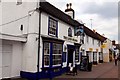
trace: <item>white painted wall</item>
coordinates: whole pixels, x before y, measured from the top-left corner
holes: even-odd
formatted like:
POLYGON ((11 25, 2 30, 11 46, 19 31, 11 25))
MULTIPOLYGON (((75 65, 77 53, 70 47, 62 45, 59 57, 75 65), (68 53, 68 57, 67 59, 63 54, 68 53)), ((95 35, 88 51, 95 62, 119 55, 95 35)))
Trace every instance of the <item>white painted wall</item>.
MULTIPOLYGON (((6 24, 5 25, 3 25, 1 31, 3 34, 7 34, 17 36, 24 36, 24 34, 27 34, 27 42, 25 43, 23 43, 22 50, 21 49, 21 44, 20 46, 19 42, 13 42, 13 53, 14 55, 12 56, 12 60, 14 63, 13 62, 12 66, 14 69, 12 69, 12 71, 11 76, 13 77, 14 76, 18 76, 21 70, 25 71, 36 72, 37 64, 37 57, 38 45, 38 41, 36 41, 36 38, 38 38, 39 19, 39 13, 37 11, 33 11, 38 7, 38 5, 37 1, 39 0, 34 0, 34 2, 22 2, 22 4, 20 5, 16 5, 16 1, 18 0, 16 0, 12 2, 3 2, 1 7, 1 3, 0 5, 0 12, 2 9, 2 23, 0 23, 0 25, 2 24, 6 24), (24 28, 23 27, 23 31, 20 30, 20 28, 21 24, 22 24, 24 28), (12 23, 7 24, 4 23, 7 23, 10 22, 12 23), (23 57, 22 60, 21 62, 21 57, 23 57), (13 70, 16 69, 18 70, 15 71, 13 70), (18 59, 17 61, 15 60, 18 59), (13 22, 11 22, 12 20, 13 22), (17 62, 18 60, 18 64, 17 62), (32 15, 29 15, 30 14, 32 15)), ((26 0, 28 1, 30 0, 26 0)))
MULTIPOLYGON (((2 24, 2 3, 0 1, 0 25, 2 24)), ((2 26, 0 26, 0 31, 1 33, 2 29, 2 26)))
POLYGON ((107 45, 105 46, 107 47, 103 48, 103 56, 104 62, 109 62, 109 49, 112 48, 112 41, 108 39, 107 38, 106 42, 102 43, 107 45))
POLYGON ((99 59, 99 53, 98 52, 101 52, 101 49, 99 45, 98 46, 98 41, 100 40, 94 39, 94 45, 93 42, 93 38, 89 36, 88 35, 85 35, 84 40, 84 44, 80 47, 84 49, 85 49, 85 54, 86 56, 86 51, 89 51, 89 48, 93 48, 93 50, 91 53, 90 51, 91 61, 93 61, 93 51, 95 51, 95 53, 97 48, 98 50, 97 55, 97 62, 99 59), (87 36, 88 36, 88 43, 87 40, 87 36))
MULTIPOLYGON (((12 35, 18 35, 16 36, 26 34, 28 33, 29 26, 28 22, 29 24, 29 17, 32 17, 27 14, 31 14, 35 12, 32 10, 35 10, 37 6, 37 3, 31 2, 24 2, 20 5, 16 5, 16 2, 3 2, 2 5, 2 24, 4 24, 6 25, 4 25, 2 27, 2 33, 12 35), (22 24, 24 28, 22 32, 20 29, 21 24, 22 24), (6 24, 7 23, 9 23, 10 24, 6 24), (10 21, 14 21, 12 22, 10 21), (10 23, 8 22, 10 22, 12 23, 10 23)), ((36 27, 33 27, 32 31, 33 30, 33 31, 36 29, 34 29, 36 27)))

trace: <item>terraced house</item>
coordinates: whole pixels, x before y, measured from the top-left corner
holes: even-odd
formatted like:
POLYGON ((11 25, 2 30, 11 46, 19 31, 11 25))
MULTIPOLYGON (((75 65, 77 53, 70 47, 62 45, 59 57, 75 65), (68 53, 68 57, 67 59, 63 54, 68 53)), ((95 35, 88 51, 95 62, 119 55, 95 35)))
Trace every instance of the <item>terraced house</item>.
POLYGON ((39 0, 35 0, 35 2, 22 2, 22 0, 16 0, 13 2, 0 2, 0 10, 2 14, 0 12, 0 17, 2 18, 0 21, 0 60, 0 72, 0 79, 6 78, 17 77, 21 76, 21 77, 34 80, 35 79, 48 78, 52 78, 61 74, 67 71, 67 67, 69 66, 69 63, 72 63, 74 67, 75 65, 79 68, 80 67, 81 57, 82 55, 86 55, 88 54, 90 61, 96 64, 99 61, 104 60, 99 56, 103 56, 102 51, 100 47, 101 44, 106 38, 102 36, 96 32, 92 31, 86 27, 85 28, 84 24, 80 23, 74 19, 75 15, 75 11, 72 8, 72 4, 67 4, 67 9, 63 12, 48 2, 39 2, 39 0))

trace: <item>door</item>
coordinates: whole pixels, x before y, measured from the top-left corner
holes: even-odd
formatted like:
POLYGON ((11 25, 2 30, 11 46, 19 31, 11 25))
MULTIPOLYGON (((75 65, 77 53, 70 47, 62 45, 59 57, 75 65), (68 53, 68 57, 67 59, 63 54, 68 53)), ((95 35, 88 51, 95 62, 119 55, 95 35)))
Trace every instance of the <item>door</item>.
POLYGON ((68 63, 73 63, 73 51, 75 50, 71 49, 68 49, 68 63))
POLYGON ((3 45, 2 48, 3 46, 2 51, 2 78, 8 78, 12 76, 10 75, 11 73, 11 61, 12 57, 11 59, 12 53, 12 45, 3 45))

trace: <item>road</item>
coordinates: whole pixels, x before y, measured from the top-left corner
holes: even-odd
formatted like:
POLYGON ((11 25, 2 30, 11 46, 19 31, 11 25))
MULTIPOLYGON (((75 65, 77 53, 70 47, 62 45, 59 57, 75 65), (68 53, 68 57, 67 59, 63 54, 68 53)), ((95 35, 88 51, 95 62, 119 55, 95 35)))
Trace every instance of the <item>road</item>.
POLYGON ((116 66, 114 65, 114 61, 112 62, 106 63, 102 63, 95 66, 96 65, 93 65, 92 70, 91 72, 83 71, 78 71, 78 75, 75 76, 69 75, 64 74, 60 76, 55 78, 56 79, 64 79, 64 78, 69 80, 72 79, 76 79, 74 80, 78 79, 81 80, 85 79, 92 80, 102 80, 100 79, 105 80, 119 80, 118 77, 118 66, 116 66))

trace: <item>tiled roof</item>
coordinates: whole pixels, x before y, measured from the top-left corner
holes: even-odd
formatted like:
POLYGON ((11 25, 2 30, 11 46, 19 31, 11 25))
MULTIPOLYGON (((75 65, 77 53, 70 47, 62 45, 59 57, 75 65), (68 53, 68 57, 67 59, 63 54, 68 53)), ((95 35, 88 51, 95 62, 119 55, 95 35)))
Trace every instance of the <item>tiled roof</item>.
POLYGON ((96 32, 94 32, 90 29, 85 26, 84 25, 84 30, 86 34, 87 35, 95 39, 102 41, 102 42, 106 40, 106 39, 108 39, 96 32))
MULTIPOLYGON (((73 19, 68 15, 57 8, 48 2, 40 2, 40 6, 39 10, 45 12, 50 15, 51 15, 56 18, 57 18, 66 23, 73 26, 73 27, 77 27, 81 25, 82 25, 84 24, 81 24, 77 21, 73 19)), ((84 26, 84 30, 86 34, 87 35, 98 40, 102 41, 103 42, 106 38, 100 35, 99 33, 95 32, 94 32, 85 26, 84 26)))
POLYGON ((74 27, 81 25, 83 24, 81 24, 77 21, 73 19, 68 15, 57 8, 48 2, 40 2, 40 9, 39 7, 40 10, 45 12, 51 15, 56 18, 61 19, 59 20, 63 21, 68 24, 72 25, 74 27))

